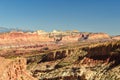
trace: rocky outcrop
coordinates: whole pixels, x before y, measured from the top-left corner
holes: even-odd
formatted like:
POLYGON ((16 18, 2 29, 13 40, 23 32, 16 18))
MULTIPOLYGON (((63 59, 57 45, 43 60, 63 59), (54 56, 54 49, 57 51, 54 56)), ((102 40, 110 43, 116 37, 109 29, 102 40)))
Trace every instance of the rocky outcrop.
POLYGON ((120 40, 120 35, 116 36, 113 36, 112 39, 115 40, 120 40))
POLYGON ((0 80, 35 80, 31 75, 27 73, 26 68, 26 59, 24 58, 11 59, 7 59, 0 57, 0 65, 1 63, 0 68, 0 80))
POLYGON ((115 70, 119 68, 115 67, 120 65, 120 59, 119 61, 120 55, 120 42, 118 41, 113 42, 97 43, 88 45, 88 44, 83 46, 79 46, 62 49, 57 50, 53 51, 50 52, 41 57, 39 57, 38 61, 34 63, 34 61, 34 59, 32 59, 32 63, 31 64, 31 62, 28 63, 28 67, 30 67, 32 65, 31 69, 28 69, 32 71, 33 76, 41 80, 53 80, 55 79, 60 80, 60 79, 64 80, 68 80, 68 78, 74 79, 89 80, 100 80, 100 79, 104 80, 108 80, 107 77, 108 75, 103 76, 105 75, 102 74, 108 74, 112 76, 116 76, 116 80, 120 77, 116 75, 114 75, 114 69, 115 70), (110 71, 111 70, 113 71, 111 74, 110 71), (33 62, 35 65, 32 64, 33 62))
POLYGON ((88 40, 89 38, 89 40, 93 40, 104 39, 110 39, 110 36, 108 34, 104 33, 93 33, 89 34, 88 40))
POLYGON ((0 34, 0 44, 3 45, 12 45, 10 44, 15 45, 19 45, 28 44, 32 44, 30 43, 35 44, 36 42, 40 42, 41 40, 41 42, 48 41, 53 41, 53 39, 49 38, 50 37, 46 35, 40 36, 42 35, 34 34, 32 32, 32 34, 20 32, 12 32, 10 33, 6 33, 0 34))

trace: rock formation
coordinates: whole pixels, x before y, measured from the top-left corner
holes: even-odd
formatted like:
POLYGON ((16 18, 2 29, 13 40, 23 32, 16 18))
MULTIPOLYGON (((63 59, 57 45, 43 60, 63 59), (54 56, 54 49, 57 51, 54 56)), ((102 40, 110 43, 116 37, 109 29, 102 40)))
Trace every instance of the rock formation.
POLYGON ((112 39, 115 40, 120 40, 120 35, 116 36, 113 36, 112 39))
POLYGON ((31 75, 30 76, 26 70, 26 65, 27 67, 26 63, 26 59, 22 58, 10 59, 6 59, 2 57, 0 57, 0 65, 1 63, 0 68, 0 80, 35 80, 35 77, 34 79, 31 75))
POLYGON ((89 34, 88 40, 89 39, 93 40, 100 39, 110 39, 110 36, 108 34, 102 33, 93 33, 89 34))
POLYGON ((59 32, 54 31, 54 33, 48 33, 41 31, 30 33, 32 32, 19 32, 1 33, 0 36, 0 80, 120 80, 120 41, 119 36, 112 37, 107 34, 103 33, 80 33, 75 31, 73 32, 63 32, 59 31, 59 32), (60 37, 55 39, 56 40, 60 40, 60 44, 56 44, 54 40, 54 35, 57 36, 59 35, 62 34, 62 40, 60 37))
MULTIPOLYGON (((116 75, 113 73, 117 70, 115 69, 119 69, 120 59, 119 61, 120 55, 120 42, 104 42, 106 43, 102 43, 91 45, 88 46, 88 45, 82 47, 80 46, 68 48, 60 49, 59 50, 50 52, 45 55, 41 57, 37 57, 40 58, 36 60, 34 57, 29 58, 28 61, 28 67, 34 66, 34 68, 30 68, 28 69, 32 71, 33 76, 39 79, 48 80, 53 80, 55 79, 60 80, 60 79, 64 80, 68 80, 69 78, 74 80, 78 79, 83 80, 108 80, 111 78, 107 79, 108 76, 112 76, 110 77, 116 80, 119 80, 120 78, 118 75, 119 75, 119 70, 116 75), (33 63, 35 64, 36 62, 36 65, 32 65, 33 63), (32 62, 32 63, 30 62, 31 60, 32 62), (109 71, 113 70, 112 71, 112 72, 109 71), (105 74, 107 75, 104 75, 105 74), (117 78, 114 78, 115 77, 117 78)), ((41 56, 40 54, 39 56, 41 56)))

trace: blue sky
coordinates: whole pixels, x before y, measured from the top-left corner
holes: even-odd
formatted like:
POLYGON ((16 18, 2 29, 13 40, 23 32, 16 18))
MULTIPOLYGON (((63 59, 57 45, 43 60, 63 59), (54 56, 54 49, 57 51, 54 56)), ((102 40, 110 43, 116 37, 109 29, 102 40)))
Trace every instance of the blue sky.
POLYGON ((105 32, 112 35, 120 35, 120 0, 0 0, 0 27, 13 28, 23 29, 28 30, 34 30, 41 29, 47 31, 52 31, 53 29, 62 30, 72 30, 76 29, 80 31, 81 32, 105 32))

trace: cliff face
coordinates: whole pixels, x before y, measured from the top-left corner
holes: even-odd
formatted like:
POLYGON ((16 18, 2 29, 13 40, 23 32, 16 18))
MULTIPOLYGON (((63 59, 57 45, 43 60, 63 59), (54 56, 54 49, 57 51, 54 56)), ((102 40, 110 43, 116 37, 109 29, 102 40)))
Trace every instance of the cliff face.
MULTIPOLYGON (((50 33, 45 34, 42 34, 40 35, 36 33, 31 33, 17 32, 9 32, 11 33, 6 33, 0 34, 0 45, 3 46, 8 46, 6 45, 13 46, 18 46, 22 45, 26 46, 32 44, 39 44, 41 42, 54 42, 54 35, 56 34, 52 35, 52 37, 48 34, 50 33)), ((72 33, 68 35, 61 34, 63 35, 62 38, 61 42, 64 42, 62 43, 67 42, 76 42, 84 36, 81 35, 87 35, 83 33, 79 33, 72 35, 72 33)), ((87 34, 89 35, 87 39, 90 40, 106 39, 110 39, 110 36, 108 34, 102 33, 90 33, 92 34, 87 34)))
POLYGON ((0 80, 34 80, 34 78, 30 75, 27 73, 26 68, 26 59, 25 58, 11 59, 7 59, 0 57, 0 65, 1 63, 0 68, 0 80))
POLYGON ((118 75, 120 75, 119 71, 120 65, 120 42, 118 41, 112 41, 110 42, 97 43, 87 44, 85 43, 81 45, 65 46, 55 50, 49 51, 48 51, 45 53, 43 53, 39 52, 39 54, 35 54, 29 55, 24 58, 17 58, 17 57, 12 59, 10 58, 8 59, 0 57, 0 63, 3 65, 0 65, 0 80, 17 80, 15 79, 22 80, 57 80, 63 79, 61 80, 74 80, 78 79, 83 80, 105 80, 114 79, 119 80, 120 78, 118 75), (117 74, 114 74, 115 73, 117 74))
MULTIPOLYGON (((32 71, 33 76, 39 79, 47 80, 51 80, 58 79, 66 80, 69 78, 73 79, 73 80, 77 79, 86 80, 108 80, 107 77, 109 76, 114 79, 114 77, 116 77, 115 80, 119 79, 119 72, 118 70, 117 74, 114 74, 117 68, 119 71, 120 59, 120 42, 107 42, 103 43, 99 43, 87 45, 86 46, 84 45, 83 47, 79 46, 63 49, 61 49, 54 51, 50 52, 47 54, 42 56, 37 58, 39 59, 35 60, 35 56, 28 59, 28 66, 30 71, 32 71), (111 71, 113 72, 110 72, 111 71), (107 75, 104 75, 105 74, 107 75)), ((38 54, 37 56, 39 56, 38 54)))
POLYGON ((32 32, 32 34, 20 32, 14 32, 12 33, 8 33, 0 34, 0 44, 3 45, 10 45, 11 44, 16 45, 29 44, 34 43, 32 44, 42 41, 40 42, 45 41, 52 41, 54 40, 48 37, 50 36, 44 35, 41 36, 37 34, 33 34, 32 32))

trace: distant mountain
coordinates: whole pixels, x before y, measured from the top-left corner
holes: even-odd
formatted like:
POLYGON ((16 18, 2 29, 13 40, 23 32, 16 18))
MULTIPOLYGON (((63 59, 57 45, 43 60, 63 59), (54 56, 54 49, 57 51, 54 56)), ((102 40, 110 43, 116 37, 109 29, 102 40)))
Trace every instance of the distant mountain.
POLYGON ((3 27, 0 27, 0 33, 6 32, 10 32, 12 29, 7 28, 3 27))
POLYGON ((0 33, 8 32, 13 31, 17 31, 30 32, 34 32, 31 30, 25 30, 12 28, 0 27, 0 33))

